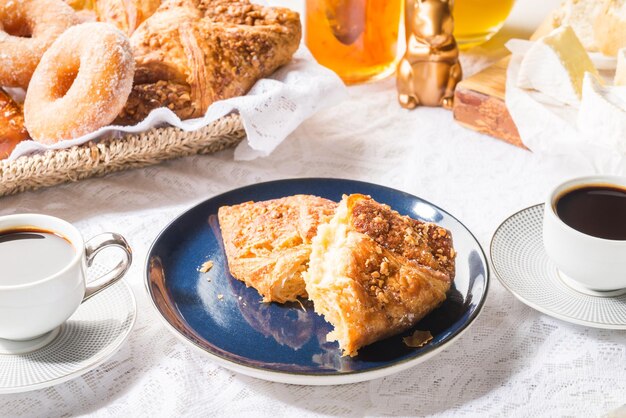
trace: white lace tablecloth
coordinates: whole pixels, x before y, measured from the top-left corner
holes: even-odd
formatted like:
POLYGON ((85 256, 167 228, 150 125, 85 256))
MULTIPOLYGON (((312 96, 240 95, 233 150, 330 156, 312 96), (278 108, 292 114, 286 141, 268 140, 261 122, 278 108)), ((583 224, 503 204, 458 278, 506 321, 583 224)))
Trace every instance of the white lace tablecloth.
MULTIPOLYGON (((257 182, 283 178, 315 176, 341 177, 373 182, 407 191, 440 205, 470 227, 486 250, 496 226, 511 213, 539 202, 554 183, 582 173, 580 168, 562 165, 456 125, 450 112, 440 109, 402 110, 396 103, 393 79, 352 88, 348 101, 305 122, 270 157, 244 162, 234 162, 232 149, 210 156, 190 157, 147 168, 0 199, 0 215, 27 212, 40 212, 64 218, 78 226, 86 238, 106 230, 122 233, 133 247, 136 260, 126 278, 137 298, 138 320, 129 340, 113 358, 84 376, 50 388, 17 395, 0 395, 0 416, 246 416, 426 416, 600 416, 626 402, 626 333, 574 326, 542 314, 517 301, 493 276, 487 303, 473 326, 455 344, 426 363, 396 375, 364 383, 332 387, 291 386, 258 380, 224 370, 185 346, 163 327, 149 301, 142 281, 147 250, 161 229, 174 217, 197 202, 230 189, 257 182)), ((470 55, 463 57, 466 73, 485 63, 470 55)))

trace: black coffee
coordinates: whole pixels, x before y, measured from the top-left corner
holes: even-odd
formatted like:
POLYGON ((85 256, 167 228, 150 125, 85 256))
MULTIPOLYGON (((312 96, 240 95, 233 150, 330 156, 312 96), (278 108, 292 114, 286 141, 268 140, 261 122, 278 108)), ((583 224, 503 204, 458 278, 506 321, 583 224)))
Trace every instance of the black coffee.
POLYGON ((626 188, 610 185, 589 185, 567 191, 556 200, 556 212, 560 219, 573 228, 588 235, 611 240, 626 240, 626 188))
POLYGON ((19 285, 37 281, 57 273, 69 264, 75 254, 75 250, 72 244, 64 238, 52 232, 33 228, 0 231, 0 285, 19 285))

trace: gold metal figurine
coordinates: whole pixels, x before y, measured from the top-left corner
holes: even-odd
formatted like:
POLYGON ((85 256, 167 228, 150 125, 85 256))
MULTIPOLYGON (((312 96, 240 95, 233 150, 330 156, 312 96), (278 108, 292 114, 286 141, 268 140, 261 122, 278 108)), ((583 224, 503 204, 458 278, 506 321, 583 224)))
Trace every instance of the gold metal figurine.
POLYGON ((462 70, 458 59, 459 51, 453 35, 454 24, 452 14, 453 0, 405 0, 405 11, 406 52, 399 64, 397 72, 397 82, 398 98, 402 107, 412 109, 418 106, 442 106, 448 109, 452 107, 455 87, 462 77, 462 70))

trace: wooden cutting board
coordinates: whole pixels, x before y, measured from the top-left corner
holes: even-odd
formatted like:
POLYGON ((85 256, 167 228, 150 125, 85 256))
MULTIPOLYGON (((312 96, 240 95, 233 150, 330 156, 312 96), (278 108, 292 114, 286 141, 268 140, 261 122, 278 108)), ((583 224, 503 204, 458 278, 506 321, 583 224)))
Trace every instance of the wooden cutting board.
MULTIPOLYGON (((505 141, 519 147, 526 148, 522 142, 517 129, 505 105, 505 88, 507 67, 510 60, 510 55, 505 57, 483 70, 463 80, 456 86, 453 113, 455 120, 462 125, 469 128, 505 141)), ((529 39, 536 39, 550 32, 552 19, 549 15, 529 39)))

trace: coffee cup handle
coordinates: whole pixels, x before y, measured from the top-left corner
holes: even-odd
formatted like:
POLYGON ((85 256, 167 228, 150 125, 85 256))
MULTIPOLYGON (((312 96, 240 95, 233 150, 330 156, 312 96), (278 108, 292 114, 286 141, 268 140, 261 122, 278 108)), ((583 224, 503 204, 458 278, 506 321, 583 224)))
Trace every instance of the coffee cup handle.
POLYGON ((132 251, 126 240, 121 235, 114 233, 102 233, 85 242, 85 251, 87 267, 91 266, 96 255, 103 249, 109 247, 117 247, 123 250, 124 257, 114 268, 97 279, 92 284, 87 285, 83 302, 87 300, 101 291, 115 283, 122 278, 129 268, 132 262, 132 251))

